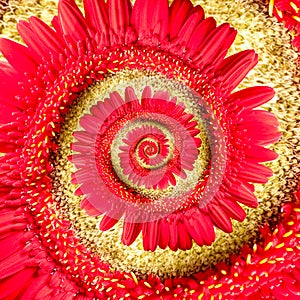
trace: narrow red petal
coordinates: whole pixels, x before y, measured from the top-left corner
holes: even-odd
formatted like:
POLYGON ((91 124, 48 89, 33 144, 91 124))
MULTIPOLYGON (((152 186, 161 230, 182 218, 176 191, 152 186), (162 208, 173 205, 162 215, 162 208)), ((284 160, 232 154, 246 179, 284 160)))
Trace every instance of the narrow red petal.
MULTIPOLYGON (((97 216, 101 215, 101 212, 94 207, 89 201, 89 200, 85 198, 81 201, 80 206, 81 208, 86 211, 87 214, 91 216, 97 216)), ((75 195, 77 191, 80 191, 80 189, 77 189, 75 193, 75 195)))
POLYGON ((108 0, 107 2, 110 27, 115 34, 122 33, 124 33, 124 31, 130 23, 130 18, 132 6, 130 0, 108 0))
MULTIPOLYGON (((204 42, 216 28, 216 22, 212 17, 208 17, 199 23, 197 27, 194 30, 190 40, 189 41, 188 46, 191 50, 191 54, 196 54, 196 52, 200 50, 200 45, 204 43, 204 42)), ((198 67, 200 65, 199 61, 198 63, 198 67)))
POLYGON ((179 240, 178 238, 179 249, 184 250, 184 251, 190 249, 191 249, 192 245, 192 240, 190 235, 186 228, 184 223, 181 221, 179 221, 178 224, 178 232, 179 240))
POLYGON ((25 268, 14 275, 1 280, 0 281, 0 299, 21 299, 22 293, 22 292, 34 277, 34 273, 36 272, 36 268, 25 268))
POLYGON ((58 12, 59 22, 61 26, 62 31, 65 36, 67 42, 73 42, 77 43, 79 41, 84 40, 89 37, 88 31, 87 29, 88 27, 83 16, 81 12, 77 6, 74 0, 60 0, 58 6, 58 12))
POLYGON ((194 10, 194 11, 189 17, 183 25, 178 33, 177 37, 176 38, 172 43, 175 48, 179 46, 187 48, 188 46, 191 48, 195 48, 198 46, 193 46, 193 44, 199 45, 201 42, 205 37, 206 31, 205 29, 215 27, 216 21, 212 18, 208 18, 202 22, 203 17, 201 13, 200 14, 198 10, 194 10), (197 35, 195 35, 195 31, 198 25, 200 29, 202 25, 203 27, 201 32, 197 32, 197 35))
POLYGON ((119 219, 115 219, 110 217, 106 215, 102 218, 102 219, 99 225, 99 229, 103 231, 109 230, 111 228, 119 221, 119 219))
POLYGON ((37 56, 41 58, 46 55, 45 50, 43 43, 42 45, 32 29, 29 23, 22 20, 18 22, 17 27, 19 33, 23 40, 26 44, 27 45, 30 52, 33 55, 37 56))
POLYGON ((131 245, 136 239, 142 229, 142 224, 138 223, 133 223, 124 221, 123 226, 123 228, 121 240, 124 245, 131 245))
POLYGON ((143 224, 143 239, 145 240, 144 245, 144 250, 149 251, 155 251, 156 247, 157 248, 160 230, 159 225, 159 221, 156 220, 154 221, 143 224))
POLYGON ((61 50, 64 45, 63 46, 63 41, 61 37, 50 27, 39 19, 35 17, 30 17, 29 20, 30 25, 31 23, 32 29, 33 29, 40 40, 40 41, 49 51, 50 52, 57 52, 61 50))
POLYGON ((97 31, 101 33, 103 32, 106 33, 108 24, 109 24, 107 12, 107 4, 102 0, 84 0, 84 6, 86 22, 91 26, 97 31))
POLYGON ((201 246, 202 245, 204 245, 204 239, 202 234, 197 225, 198 225, 198 222, 193 218, 186 218, 188 217, 184 218, 185 227, 186 227, 189 233, 196 243, 201 246))
POLYGON ((205 65, 209 64, 216 68, 225 57, 236 36, 236 30, 232 29, 229 24, 223 24, 211 31, 203 41, 198 47, 196 56, 192 59, 197 63, 195 64, 205 65))
POLYGON ((216 71, 216 75, 222 83, 223 88, 228 88, 228 92, 230 92, 238 86, 238 85, 244 78, 253 67, 257 64, 258 58, 257 54, 252 50, 245 50, 226 58, 216 71))
POLYGON ((171 250, 176 251, 178 250, 178 234, 177 225, 176 221, 172 221, 174 222, 169 223, 169 246, 171 250))
POLYGON ((227 102, 229 104, 237 104, 240 110, 241 108, 250 109, 257 107, 269 101, 274 97, 275 93, 273 89, 269 87, 263 86, 258 86, 254 87, 250 87, 234 93, 230 96, 228 97, 227 102))
POLYGON ((3 54, 12 67, 23 75, 26 72, 31 74, 36 72, 37 65, 33 58, 29 55, 28 48, 20 44, 10 40, 9 39, 1 38, 0 41, 0 50, 3 54))
POLYGON ((161 219, 159 222, 159 234, 158 243, 160 248, 164 249, 168 246, 169 242, 169 226, 165 219, 161 219))
POLYGON ((229 217, 224 211, 221 207, 215 204, 210 204, 208 207, 210 215, 214 224, 219 228, 226 232, 232 232, 232 223, 229 217))
POLYGON ((42 299, 46 299, 48 295, 54 291, 48 286, 49 277, 52 275, 48 274, 43 275, 39 274, 37 277, 33 277, 31 281, 30 279, 30 285, 28 282, 26 288, 22 293, 20 300, 33 299, 38 299, 37 296, 41 294, 41 290, 46 289, 50 292, 48 293, 44 293, 42 299))
POLYGON ((229 199, 225 199, 223 200, 219 200, 219 202, 222 207, 222 208, 227 215, 232 218, 233 218, 238 221, 241 222, 245 219, 246 215, 246 214, 243 208, 237 203, 229 199))
POLYGON ((15 120, 13 113, 18 111, 21 105, 14 96, 20 92, 20 88, 17 82, 23 79, 7 62, 0 62, 0 88, 1 92, 0 99, 0 105, 3 107, 0 111, 1 115, 0 122, 5 124, 15 120))
POLYGON ((272 176, 272 170, 267 167, 262 165, 252 164, 249 161, 248 163, 243 170, 240 170, 239 174, 239 178, 247 182, 259 183, 263 184, 268 182, 268 178, 272 176))
MULTIPOLYGON (((189 0, 174 0, 171 5, 170 7, 169 22, 169 29, 170 39, 171 39, 175 38, 187 19, 193 11, 195 9, 192 4, 189 0)), ((198 6, 199 8, 200 19, 203 19, 204 15, 204 11, 203 11, 202 7, 198 6)))
POLYGON ((168 0, 155 0, 154 4, 152 0, 137 0, 134 5, 131 18, 131 23, 135 28, 139 35, 142 39, 146 37, 151 37, 154 33, 159 35, 160 41, 164 40, 167 35, 168 31, 168 0))
POLYGON ((244 185, 243 184, 237 185, 238 184, 234 184, 228 187, 228 192, 233 198, 235 200, 250 207, 255 208, 258 206, 258 202, 256 197, 251 190, 244 185))
POLYGON ((274 160, 278 157, 278 154, 275 152, 269 149, 265 148, 261 146, 253 145, 248 145, 250 146, 246 148, 245 152, 247 156, 247 158, 249 158, 254 161, 259 162, 264 162, 274 160))

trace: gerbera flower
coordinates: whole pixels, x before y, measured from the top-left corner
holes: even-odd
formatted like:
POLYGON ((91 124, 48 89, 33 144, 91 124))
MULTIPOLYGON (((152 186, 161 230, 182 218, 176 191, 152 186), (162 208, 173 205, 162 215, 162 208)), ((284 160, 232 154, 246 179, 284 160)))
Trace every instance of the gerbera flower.
POLYGON ((298 205, 283 205, 284 219, 280 226, 272 232, 265 226, 262 230, 263 242, 250 249, 246 247, 232 265, 218 265, 216 272, 199 273, 192 277, 161 280, 153 275, 138 280, 135 273, 113 271, 76 233, 76 223, 87 222, 79 219, 74 224, 67 219, 63 207, 65 199, 80 199, 82 210, 100 222, 98 234, 120 223, 119 219, 124 217, 122 243, 131 245, 142 231, 144 249, 153 251, 158 247, 185 250, 191 248, 193 239, 198 245, 211 244, 215 237, 214 225, 227 232, 233 231, 230 217, 242 222, 246 214, 237 202, 253 207, 257 205, 252 183, 265 183, 272 172, 260 162, 276 159, 276 154, 264 146, 279 140, 278 122, 272 113, 254 108, 274 97, 273 89, 266 87, 252 87, 236 92, 232 92, 257 62, 257 54, 249 50, 225 57, 236 33, 228 24, 217 26, 213 18, 205 18, 202 7, 193 7, 189 1, 174 1, 169 8, 167 1, 136 1, 133 7, 128 1, 84 1, 85 17, 72 0, 61 0, 59 4, 58 15, 52 22, 54 30, 38 19, 31 16, 28 22, 20 22, 17 28, 27 46, 2 38, 0 48, 9 63, 2 62, 2 105, 1 150, 6 155, 2 157, 1 176, 1 219, 3 223, 1 235, 1 285, 0 294, 2 298, 44 299, 51 298, 156 298, 171 299, 175 297, 195 298, 210 295, 232 296, 240 294, 258 296, 273 292, 264 285, 272 279, 272 289, 283 295, 298 295, 298 247, 298 205), (276 276, 279 269, 289 275, 289 281, 279 282, 276 276), (67 169, 65 163, 67 158, 73 163, 67 169))

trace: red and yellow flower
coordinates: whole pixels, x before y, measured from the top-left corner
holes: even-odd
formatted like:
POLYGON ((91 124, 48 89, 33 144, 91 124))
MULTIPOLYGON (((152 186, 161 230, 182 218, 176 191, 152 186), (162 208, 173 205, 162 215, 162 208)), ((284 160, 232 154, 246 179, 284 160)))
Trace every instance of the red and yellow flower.
POLYGON ((137 0, 134 5, 125 0, 84 0, 84 17, 73 0, 60 0, 58 8, 58 16, 52 19, 53 29, 36 17, 18 23, 18 30, 26 46, 2 37, 0 48, 8 62, 1 62, 1 106, 0 151, 5 154, 1 157, 0 249, 0 299, 144 299, 187 299, 218 298, 233 299, 237 297, 247 299, 300 297, 299 192, 295 194, 295 202, 281 205, 282 218, 275 228, 261 227, 261 241, 250 247, 246 245, 239 256, 232 255, 229 263, 216 264, 215 269, 197 273, 191 276, 165 279, 149 274, 144 278, 134 273, 115 270, 80 238, 73 222, 66 217, 61 199, 79 197, 82 212, 99 221, 99 233, 110 229, 123 219, 121 243, 130 246, 142 233, 144 251, 168 248, 174 251, 190 249, 194 243, 208 246, 214 241, 216 227, 226 232, 232 232, 232 219, 242 221, 246 218, 245 207, 256 207, 258 202, 254 192, 254 183, 264 184, 272 174, 271 169, 260 163, 276 159, 276 153, 265 147, 279 140, 278 122, 274 114, 256 108, 272 99, 274 91, 266 86, 249 87, 239 91, 234 90, 258 61, 254 51, 248 50, 226 57, 228 50, 235 38, 236 31, 227 24, 217 26, 213 17, 205 18, 202 7, 192 5, 189 0, 175 0, 169 7, 168 0, 146 1, 137 0), (68 186, 54 175, 64 172, 67 157, 73 166, 66 178, 68 186), (82 96, 95 88, 103 97, 93 96, 91 101, 82 96), (122 83, 116 88, 112 85, 103 92, 106 80, 118 80, 122 83), (66 134, 71 142, 62 141, 66 134), (75 139, 70 138, 70 129, 75 139))

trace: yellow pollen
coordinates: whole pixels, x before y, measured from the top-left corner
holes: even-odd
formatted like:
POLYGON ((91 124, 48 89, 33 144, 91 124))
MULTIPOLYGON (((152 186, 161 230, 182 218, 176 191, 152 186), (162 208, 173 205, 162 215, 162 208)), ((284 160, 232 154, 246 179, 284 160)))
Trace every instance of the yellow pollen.
POLYGON ((272 247, 273 243, 271 242, 269 242, 264 249, 266 251, 267 251, 272 247))
POLYGON ((294 16, 291 17, 298 22, 300 22, 300 17, 294 15, 294 16))
POLYGON ((263 264, 267 262, 268 260, 268 258, 265 258, 259 262, 259 264, 263 264))
POLYGON ((282 236, 285 238, 286 238, 292 235, 293 234, 293 230, 291 230, 287 232, 282 236))
POLYGON ((221 270, 221 274, 226 275, 227 275, 227 272, 225 270, 221 270))
POLYGON ((253 250, 255 254, 257 250, 257 244, 255 243, 253 246, 253 250))
POLYGON ((148 282, 144 282, 144 285, 149 288, 151 289, 152 287, 148 282))
POLYGON ((277 257, 275 260, 279 262, 284 261, 286 260, 282 257, 277 257))
POLYGON ((297 14, 298 14, 299 10, 299 8, 294 2, 290 2, 290 6, 294 9, 297 14))
POLYGON ((248 254, 247 257, 246 262, 248 265, 251 264, 251 254, 248 254))
POLYGON ((137 285, 138 285, 138 281, 136 276, 133 272, 129 273, 131 274, 132 278, 136 284, 137 285))
POLYGON ((276 261, 275 260, 271 260, 267 262, 270 264, 276 264, 276 261))
POLYGON ((282 243, 275 246, 276 249, 280 249, 280 248, 284 247, 284 245, 286 244, 282 243))

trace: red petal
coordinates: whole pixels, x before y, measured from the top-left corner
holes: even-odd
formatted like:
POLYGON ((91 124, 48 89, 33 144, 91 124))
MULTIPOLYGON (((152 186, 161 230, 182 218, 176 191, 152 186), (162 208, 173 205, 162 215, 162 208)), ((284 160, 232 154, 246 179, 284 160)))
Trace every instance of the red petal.
POLYGON ((211 31, 209 35, 207 35, 203 41, 198 47, 196 56, 192 59, 198 64, 203 65, 211 64, 215 68, 223 61, 226 55, 236 36, 236 30, 232 29, 229 24, 223 24, 211 31))
POLYGON ((81 12, 77 6, 74 0, 60 0, 58 7, 58 14, 60 25, 67 42, 72 42, 72 41, 76 43, 81 40, 85 40, 89 36, 87 28, 88 27, 83 16, 81 12))
POLYGON ((169 223, 169 246, 171 250, 176 251, 178 250, 178 236, 177 223, 175 223, 176 221, 171 222, 173 223, 169 223))
MULTIPOLYGON (((42 274, 40 274, 36 277, 32 278, 31 283, 31 284, 26 286, 26 290, 22 291, 22 297, 20 298, 21 300, 32 299, 37 299, 38 293, 39 295, 41 294, 41 290, 46 289, 47 289, 51 292, 53 292, 48 285, 48 283, 47 281, 49 280, 50 274, 40 275, 42 274)), ((45 294, 45 292, 42 299, 46 299, 46 296, 50 297, 49 296, 50 293, 45 294)))
POLYGON ((86 22, 96 30, 96 31, 101 32, 105 32, 107 31, 107 27, 109 23, 108 19, 107 10, 108 9, 106 3, 102 0, 84 0, 84 6, 86 22))
POLYGON ((59 35, 50 27, 39 19, 35 17, 30 17, 29 22, 31 24, 32 28, 35 32, 41 43, 47 48, 48 48, 50 52, 56 52, 60 51, 63 47, 63 41, 59 35))
POLYGON ((160 248, 164 249, 168 246, 169 242, 169 226, 165 219, 161 219, 159 223, 159 234, 158 243, 160 248))
POLYGON ((121 240, 124 245, 131 245, 136 239, 140 232, 142 228, 142 224, 138 223, 133 223, 124 221, 123 226, 123 228, 121 240))
POLYGON ((278 119, 276 117, 273 113, 263 110, 259 110, 255 109, 257 110, 251 110, 243 111, 240 115, 241 120, 242 118, 242 123, 239 125, 246 127, 252 128, 256 126, 257 127, 261 126, 263 124, 273 126, 277 128, 279 125, 278 119))
POLYGON ((223 200, 219 200, 219 203, 224 211, 229 217, 233 218, 238 221, 241 222, 245 219, 246 215, 246 214, 242 207, 241 207, 235 202, 229 199, 225 199, 223 200))
POLYGON ((206 244, 205 243, 201 230, 199 230, 198 223, 196 219, 192 218, 187 218, 187 216, 184 220, 185 227, 186 227, 189 233, 196 243, 201 246, 202 245, 206 244))
MULTIPOLYGON (((232 232, 232 223, 229 217, 224 211, 221 207, 215 204, 209 204, 208 209, 213 222, 216 226, 226 232, 232 232)), ((217 196, 218 195, 214 196, 217 197, 217 196)))
POLYGON ((108 0, 107 3, 108 7, 109 17, 110 27, 115 34, 124 33, 124 31, 130 23, 131 8, 132 6, 130 0, 108 0))
POLYGON ((250 87, 234 93, 230 96, 228 98, 227 103, 231 103, 239 105, 239 110, 241 109, 240 108, 251 109, 259 106, 269 101, 274 97, 275 93, 273 89, 269 87, 262 86, 258 86, 256 87, 250 87))
POLYGON ((178 239, 179 247, 180 249, 185 250, 191 249, 192 245, 192 241, 191 237, 189 233, 186 229, 184 223, 181 221, 179 221, 178 224, 178 231, 179 241, 178 239))
MULTIPOLYGON (((7 62, 1 61, 0 64, 0 75, 1 81, 0 79, 1 101, 1 105, 3 105, 3 110, 1 110, 1 113, 3 113, 3 117, 9 118, 9 120, 15 120, 15 118, 10 115, 6 112, 4 107, 6 107, 12 111, 18 111, 17 107, 19 107, 20 103, 15 99, 15 95, 19 93, 20 92, 20 88, 18 84, 16 84, 24 78, 18 75, 18 74, 7 62)), ((4 122, 1 116, 0 120, 4 122)))
POLYGON ((99 229, 102 231, 104 231, 108 230, 114 226, 119 220, 120 219, 115 219, 110 217, 106 215, 102 218, 102 219, 99 225, 99 229))
MULTIPOLYGON (((80 205, 81 209, 85 210, 88 215, 93 216, 97 216, 101 215, 101 212, 94 207, 89 201, 89 200, 85 198, 81 201, 80 205)), ((77 196, 76 192, 81 190, 79 189, 77 189, 75 193, 77 196)))
POLYGON ((175 38, 187 19, 194 11, 194 9, 198 12, 200 20, 204 18, 204 12, 202 8, 203 7, 198 6, 195 9, 192 4, 189 0, 174 0, 171 5, 170 7, 169 22, 169 27, 170 39, 171 39, 175 38))
POLYGON ((28 284, 32 280, 33 280, 34 273, 36 272, 36 268, 27 268, 22 270, 14 275, 7 278, 3 280, 0 280, 0 298, 8 300, 9 299, 20 299, 21 293, 23 289, 25 289, 28 284))
POLYGON ((263 165, 254 162, 248 161, 246 161, 244 165, 244 169, 240 170, 239 174, 240 178, 244 178, 249 182, 265 183, 268 181, 268 177, 271 177, 273 173, 271 169, 263 165))
POLYGON ((26 256, 27 255, 20 251, 15 253, 14 253, 10 256, 2 260, 0 258, 0 280, 4 278, 6 278, 15 274, 25 269, 29 262, 26 260, 26 256))
POLYGON ((32 54, 36 57, 37 56, 41 58, 45 56, 45 49, 43 45, 42 45, 37 37, 33 31, 29 23, 26 22, 22 20, 18 22, 17 27, 19 33, 21 37, 28 47, 28 48, 32 54))
POLYGON ((256 208, 258 204, 257 199, 253 193, 252 191, 251 191, 245 186, 241 184, 241 185, 234 184, 230 186, 229 185, 228 190, 229 194, 233 197, 233 199, 241 203, 253 208, 256 208))
POLYGON ((214 31, 216 28, 216 22, 214 18, 210 17, 208 17, 198 24, 198 25, 195 29, 191 38, 188 44, 191 49, 193 53, 198 50, 199 50, 199 46, 206 40, 213 30, 214 31))
POLYGON ((3 236, 3 234, 0 238, 0 260, 2 260, 10 256, 14 253, 22 250, 24 246, 21 242, 24 238, 24 231, 22 230, 23 231, 19 231, 11 233, 7 236, 3 236))
POLYGON ((139 35, 142 38, 150 36, 154 33, 159 34, 160 42, 164 40, 168 33, 168 17, 169 9, 167 0, 155 0, 154 2, 150 0, 137 0, 134 5, 132 12, 131 21, 139 35))
POLYGON ((215 28, 216 24, 215 20, 212 18, 208 18, 202 22, 203 17, 200 6, 198 10, 195 9, 193 12, 185 22, 178 33, 177 38, 173 42, 175 48, 179 46, 185 47, 189 46, 191 48, 196 48, 201 42, 204 39, 208 29, 212 30, 212 28, 215 28), (199 29, 196 36, 195 34, 196 28, 200 28, 199 29))
POLYGON ((36 70, 37 66, 35 62, 28 52, 28 48, 20 44, 10 40, 9 39, 1 38, 0 41, 0 50, 11 65, 12 66, 19 72, 23 75, 26 72, 32 74, 32 73, 36 73, 36 70))
POLYGON ((144 250, 149 251, 155 251, 155 248, 156 250, 158 243, 160 227, 159 229, 159 223, 156 219, 155 221, 143 224, 143 230, 144 250))
POLYGON ((278 154, 275 152, 271 150, 260 146, 254 145, 250 145, 246 148, 245 152, 247 157, 256 162, 264 162, 274 160, 278 157, 278 154))
POLYGON ((190 218, 185 217, 185 221, 186 227, 189 231, 189 233, 196 243, 200 245, 209 245, 213 242, 215 238, 215 234, 214 230, 213 225, 210 218, 199 210, 196 210, 190 218))
POLYGON ((223 86, 228 88, 228 92, 230 92, 237 87, 239 83, 243 80, 250 70, 257 64, 258 58, 257 54, 252 50, 247 50, 238 53, 227 58, 223 62, 216 71, 216 75, 219 79, 223 86))

